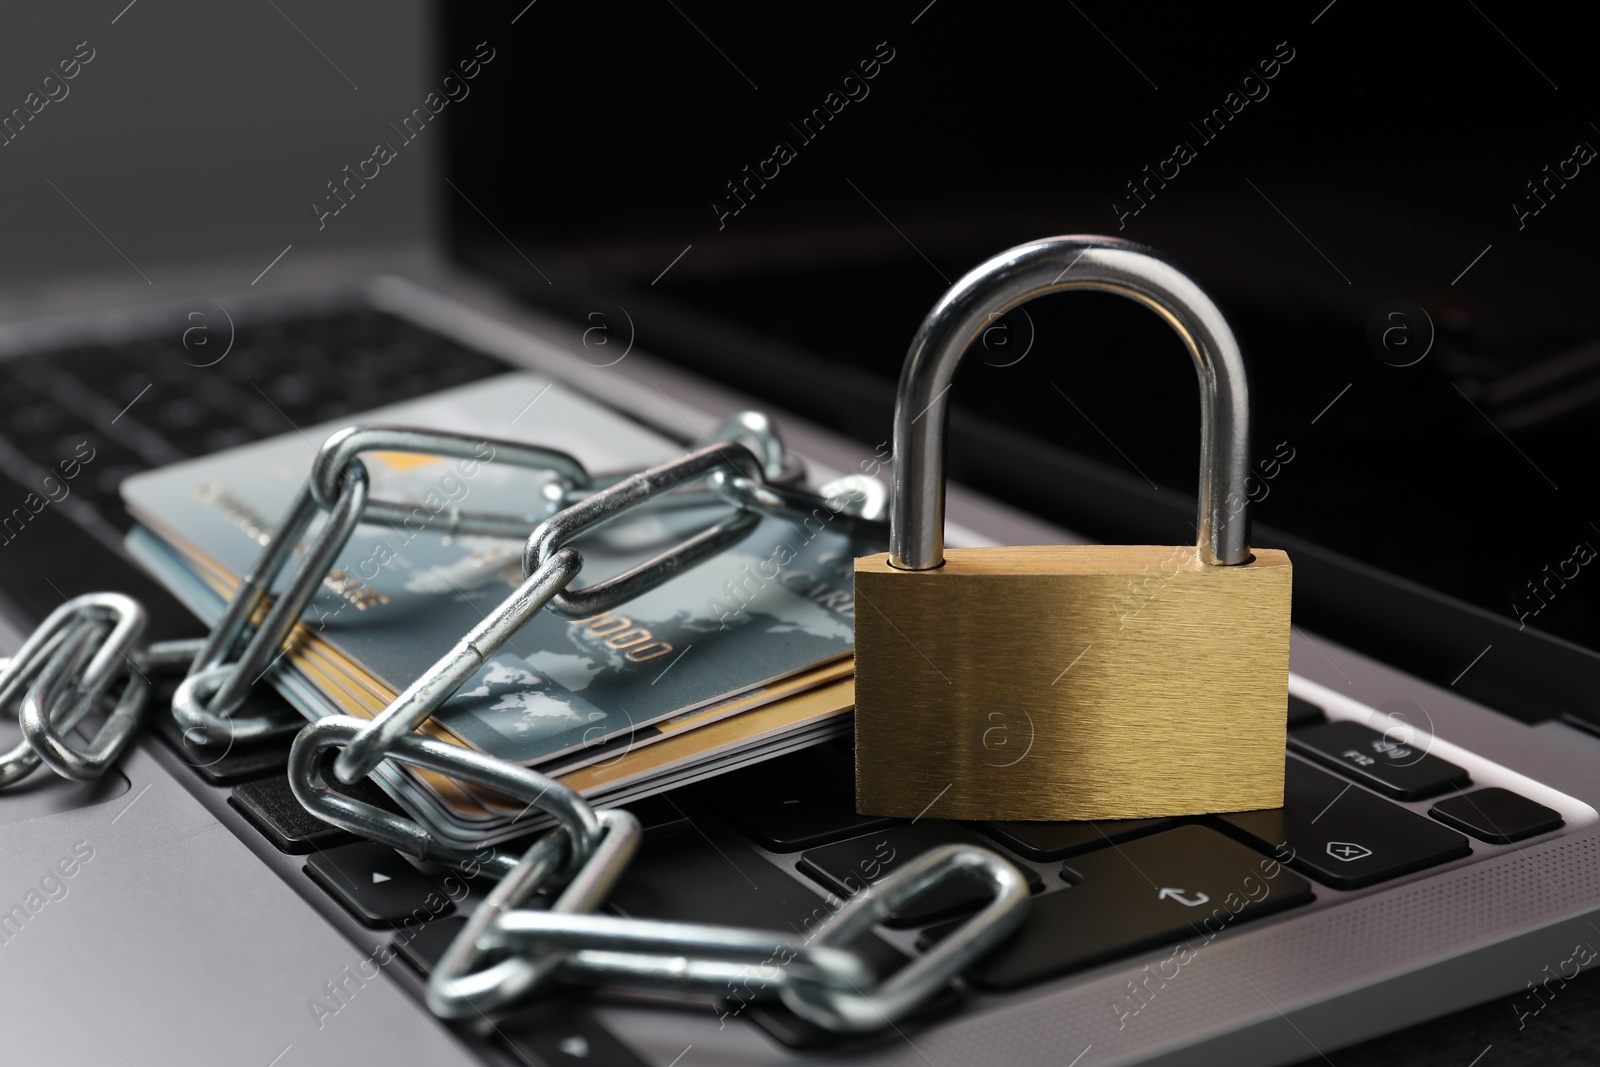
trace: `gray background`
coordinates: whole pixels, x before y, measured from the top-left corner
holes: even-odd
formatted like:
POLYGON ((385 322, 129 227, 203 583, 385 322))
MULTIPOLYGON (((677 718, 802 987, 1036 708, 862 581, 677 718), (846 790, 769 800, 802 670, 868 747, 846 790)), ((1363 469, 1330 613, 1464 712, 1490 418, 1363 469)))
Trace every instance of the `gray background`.
POLYGON ((444 132, 433 122, 415 142, 402 148, 387 124, 408 113, 431 88, 427 50, 432 16, 424 0, 339 0, 335 14, 308 0, 247 0, 237 3, 167 0, 69 0, 9 5, 0 17, 0 112, 7 115, 86 39, 97 54, 70 83, 68 97, 45 107, 0 153, 0 316, 78 306, 97 300, 124 303, 239 291, 291 243, 295 246, 260 284, 283 285, 311 275, 313 257, 391 268, 422 260, 421 244, 433 234, 435 163, 444 132), (310 205, 342 167, 366 159, 379 139, 395 141, 400 156, 320 233, 310 205))

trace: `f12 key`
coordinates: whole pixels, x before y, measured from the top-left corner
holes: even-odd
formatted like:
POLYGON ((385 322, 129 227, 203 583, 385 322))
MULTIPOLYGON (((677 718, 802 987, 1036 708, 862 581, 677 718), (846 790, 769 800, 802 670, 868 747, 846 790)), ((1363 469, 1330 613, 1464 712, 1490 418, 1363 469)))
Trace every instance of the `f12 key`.
POLYGON ((1424 799, 1471 783, 1465 769, 1424 751, 1427 745, 1402 742, 1359 723, 1348 721, 1335 721, 1294 730, 1287 737, 1292 750, 1394 799, 1405 800, 1424 799))

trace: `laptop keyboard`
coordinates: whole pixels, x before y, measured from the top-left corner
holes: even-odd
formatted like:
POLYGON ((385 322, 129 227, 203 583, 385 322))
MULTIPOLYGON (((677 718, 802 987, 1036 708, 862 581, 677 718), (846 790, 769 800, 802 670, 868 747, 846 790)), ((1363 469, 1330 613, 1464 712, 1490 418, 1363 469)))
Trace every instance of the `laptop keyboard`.
POLYGON ((427 394, 505 371, 506 364, 383 312, 363 309, 307 318, 239 325, 229 354, 211 367, 196 368, 203 358, 185 350, 176 339, 83 345, 0 360, 0 451, 12 453, 4 467, 25 489, 42 492, 46 474, 62 481, 62 462, 91 456, 65 488, 87 502, 118 530, 131 525, 116 494, 122 479, 143 470, 427 394))
MULTIPOLYGON (((1295 697, 1283 809, 1206 816, 1067 823, 973 823, 864 817, 853 811, 853 778, 848 745, 833 741, 630 805, 646 827, 646 841, 608 900, 608 909, 626 916, 793 931, 804 937, 837 910, 839 902, 926 850, 948 843, 982 843, 1013 860, 1029 881, 1034 898, 1023 929, 964 976, 974 992, 1002 994, 1165 946, 1199 946, 1221 933, 1272 916, 1288 915, 1336 892, 1363 889, 1561 828, 1560 813, 1501 787, 1473 789, 1466 771, 1441 759, 1428 770, 1427 814, 1375 792, 1369 769, 1352 760, 1333 761, 1327 769, 1298 754, 1334 727, 1314 704, 1295 697)), ((393 917, 384 921, 369 901, 371 870, 405 861, 375 845, 323 849, 347 838, 307 842, 305 821, 294 805, 262 801, 287 795, 281 767, 232 789, 232 802, 277 849, 293 856, 312 852, 303 874, 366 926, 394 926, 394 950, 425 976, 460 921, 420 905, 437 880, 416 879, 415 893, 381 893, 393 917), (359 847, 361 863, 334 862, 359 847)), ((892 919, 861 947, 880 974, 889 972, 953 931, 983 900, 953 888, 892 919)), ((810 1026, 771 1001, 755 981, 733 986, 717 1009, 720 1020, 743 1019, 796 1049, 815 1049, 845 1040, 810 1026)), ((922 1014, 927 1021, 959 1011, 964 997, 953 988, 922 1014)), ((534 1034, 520 1014, 502 1029, 513 1044, 534 1034)), ((563 1024, 576 1034, 597 1024, 570 1005, 563 1024)), ((1366 735, 1345 731, 1344 744, 1366 743, 1366 735)))
MULTIPOLYGON (((1314 702, 1290 696, 1286 803, 1282 809, 1213 816, 1072 823, 958 823, 866 817, 854 812, 851 751, 834 741, 629 806, 647 827, 642 849, 609 899, 612 911, 632 916, 741 925, 807 934, 836 910, 839 901, 928 849, 951 842, 981 842, 1014 860, 1035 895, 1024 928, 965 976, 977 991, 1007 991, 1308 906, 1329 893, 1358 890, 1561 828, 1561 814, 1503 787, 1474 789, 1468 771, 1432 754, 1415 752, 1362 725, 1328 718, 1314 702)), ((385 313, 357 310, 240 327, 229 355, 204 373, 176 342, 87 345, 0 361, 0 459, 13 480, 30 491, 88 446, 94 453, 71 483, 72 494, 118 531, 130 525, 115 492, 123 477, 142 470, 500 373, 506 365, 385 313)), ((228 797, 240 835, 256 835, 281 855, 308 857, 298 874, 329 910, 393 932, 395 952, 425 975, 483 890, 434 910, 421 905, 439 887, 395 854, 307 817, 288 792, 283 739, 212 756, 189 745, 170 717, 158 716, 156 732, 196 777, 192 785, 228 797)), ((605 1063, 637 1062, 576 1002, 538 1004, 499 1024, 498 1036, 521 1054, 581 1047, 606 1050, 605 1063)), ((956 890, 923 901, 860 945, 882 974, 951 932, 981 900, 956 890)), ((717 1013, 759 1025, 784 1044, 809 1049, 841 1040, 803 1022, 750 986, 732 987, 717 1013)), ((963 994, 952 988, 921 1013, 931 1020, 958 1011, 963 994)), ((389 799, 365 783, 351 792, 392 809, 389 799)), ((265 691, 251 697, 265 706, 279 700, 265 691)))

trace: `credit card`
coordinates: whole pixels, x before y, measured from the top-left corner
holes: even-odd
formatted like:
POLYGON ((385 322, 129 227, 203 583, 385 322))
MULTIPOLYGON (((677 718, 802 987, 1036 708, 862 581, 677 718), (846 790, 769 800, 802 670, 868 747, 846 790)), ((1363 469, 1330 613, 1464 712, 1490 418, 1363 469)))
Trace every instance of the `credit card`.
MULTIPOLYGON (((746 539, 612 613, 574 622, 543 611, 526 625, 441 709, 436 721, 473 747, 515 762, 533 764, 569 755, 850 655, 853 641, 851 562, 859 549, 819 520, 796 523, 767 516, 746 539)), ((550 475, 490 463, 495 437, 563 448, 594 470, 630 469, 662 461, 683 451, 679 444, 559 384, 533 374, 512 374, 136 476, 122 486, 128 509, 197 570, 209 569, 235 581, 252 563, 309 472, 317 443, 350 422, 414 425, 483 435, 482 462, 382 453, 366 456, 374 498, 411 502, 427 516, 453 507, 525 515, 530 529, 539 518, 550 475)), ((419 529, 359 526, 301 622, 295 644, 325 652, 355 687, 391 696, 408 685, 520 583, 520 540, 449 536, 419 522, 419 529)), ((728 512, 719 507, 656 509, 617 521, 575 544, 585 557, 579 587, 634 565, 728 512)))

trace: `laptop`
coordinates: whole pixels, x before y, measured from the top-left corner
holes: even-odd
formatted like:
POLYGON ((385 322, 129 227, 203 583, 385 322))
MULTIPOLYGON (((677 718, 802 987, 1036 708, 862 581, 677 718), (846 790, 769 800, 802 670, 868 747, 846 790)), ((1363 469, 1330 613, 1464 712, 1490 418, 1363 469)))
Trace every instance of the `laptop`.
MULTIPOLYGON (((441 892, 442 877, 307 816, 288 793, 282 741, 214 752, 161 717, 115 770, 90 786, 38 774, 0 795, 0 986, 13 1059, 91 1064, 951 1064, 1264 1064, 1548 1060, 1593 996, 1580 979, 1600 944, 1600 658, 1584 558, 1582 439, 1594 358, 1575 235, 1589 219, 1573 144, 1597 137, 1541 93, 1582 94, 1575 47, 1498 12, 1452 12, 1444 35, 1488 73, 1459 88, 1481 116, 1536 113, 1466 177, 1420 192, 1412 216, 1361 220, 1382 184, 1355 184, 1378 117, 1400 111, 1403 147, 1442 167, 1466 116, 1421 127, 1426 87, 1447 65, 1422 55, 1423 22, 1377 25, 1357 9, 1178 15, 1156 35, 1131 10, 1038 12, 1032 32, 995 32, 946 2, 887 12, 814 9, 777 40, 742 9, 665 5, 627 17, 544 4, 215 5, 139 0, 11 13, 0 51, 14 79, 0 178, 8 250, 0 286, 0 648, 10 652, 48 611, 79 592, 122 590, 149 607, 157 637, 197 636, 201 626, 126 557, 119 485, 128 474, 515 369, 538 370, 685 443, 749 406, 771 413, 816 485, 875 456, 890 427, 894 377, 915 323, 958 273, 1011 243, 1055 232, 1118 232, 1177 254, 1223 299, 1253 361, 1258 410, 1256 543, 1289 549, 1297 571, 1283 810, 1116 823, 960 825, 856 816, 848 747, 820 746, 638 803, 645 845, 607 905, 618 913, 799 932, 842 899, 863 862, 976 840, 1018 865, 1034 890, 1027 927, 912 1018, 867 1037, 819 1032, 746 986, 698 1000, 571 988, 494 1017, 447 1025, 423 1007, 425 975, 488 886, 441 892), (1056 157, 1063 40, 1106 105, 1075 109, 1082 158, 1056 157), (922 158, 954 118, 986 132, 964 152, 922 158), (1374 47, 1398 57, 1383 76, 1332 72, 1374 47)), ((1193 538, 1194 389, 1170 335, 1140 310, 1085 295, 1007 316, 962 377, 951 427, 951 543, 1181 542, 1193 538)), ((881 971, 927 950, 971 902, 943 900, 877 928, 866 951, 881 971)))

